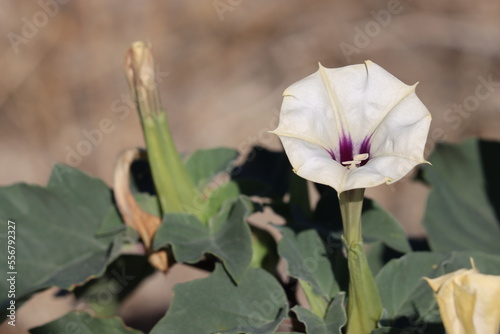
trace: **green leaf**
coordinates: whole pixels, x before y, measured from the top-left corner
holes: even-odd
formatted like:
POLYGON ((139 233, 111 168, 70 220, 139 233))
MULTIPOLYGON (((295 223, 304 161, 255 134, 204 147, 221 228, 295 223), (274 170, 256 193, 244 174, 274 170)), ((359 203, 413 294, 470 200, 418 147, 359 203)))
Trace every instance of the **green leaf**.
POLYGON ((324 318, 324 319, 320 317, 308 310, 300 306, 296 306, 291 309, 296 314, 299 321, 305 324, 307 334, 342 334, 342 328, 346 325, 347 317, 344 304, 345 292, 339 292, 330 305, 324 318))
POLYGON ((275 278, 262 269, 249 269, 237 286, 218 263, 214 272, 207 278, 177 285, 174 289, 174 297, 171 305, 165 317, 152 329, 151 334, 177 334, 182 333, 213 334, 217 333, 236 334, 242 333, 255 334, 263 334, 274 333, 282 319, 288 314, 288 306, 285 294, 281 286, 275 278))
POLYGON ((306 333, 323 334, 327 334, 326 325, 323 319, 311 311, 303 307, 296 305, 290 310, 296 314, 298 320, 304 324, 306 329, 306 333))
MULTIPOLYGON (((96 236, 104 220, 108 219, 114 209, 111 192, 102 181, 91 177, 75 169, 61 165, 55 165, 47 188, 23 183, 0 188, 0 216, 2 233, 7 231, 7 220, 15 222, 16 233, 15 237, 16 259, 15 271, 19 273, 16 280, 16 297, 20 298, 41 289, 53 286, 68 288, 83 282, 92 277, 102 275, 107 264, 117 257, 121 244, 124 231, 109 231, 105 234, 96 236)), ((1 247, 0 254, 3 268, 7 268, 7 247, 1 247)), ((7 303, 6 296, 7 284, 6 280, 1 280, 2 301, 0 305, 7 303)), ((3 234, 1 243, 5 245, 6 234, 3 234)))
POLYGON ((231 181, 224 184, 213 190, 210 194, 208 200, 208 210, 207 217, 209 218, 217 214, 223 205, 228 201, 234 201, 239 197, 240 193, 238 185, 235 182, 231 181))
POLYGON ((238 154, 237 150, 226 148, 215 148, 211 149, 197 150, 189 157, 185 164, 185 166, 191 178, 198 189, 203 192, 206 185, 211 182, 216 175, 222 172, 229 172, 232 168, 232 162, 237 158, 238 154))
POLYGON ((135 199, 140 206, 142 210, 152 215, 159 216, 157 217, 161 216, 161 210, 159 201, 157 197, 153 195, 151 195, 147 193, 137 193, 133 195, 135 199))
MULTIPOLYGON (((97 236, 113 235, 120 232, 127 230, 127 234, 131 234, 137 237, 137 232, 132 228, 124 224, 120 214, 117 207, 110 207, 99 229, 96 233, 97 236)), ((142 209, 147 212, 151 214, 156 216, 160 216, 160 205, 158 200, 156 196, 150 195, 146 193, 136 193, 134 195, 135 199, 142 209)))
POLYGON ((427 208, 424 219, 424 224, 428 234, 428 239, 432 250, 439 251, 466 250, 477 250, 491 253, 500 254, 500 227, 485 190, 485 180, 478 147, 478 140, 469 140, 459 145, 439 144, 430 159, 432 166, 424 166, 424 179, 433 186, 427 202, 427 208))
POLYGON ((371 271, 374 276, 378 274, 378 273, 384 266, 388 262, 385 258, 385 253, 387 250, 387 246, 380 241, 372 243, 365 245, 367 261, 371 271))
POLYGON ((273 274, 277 274, 277 266, 280 259, 277 250, 277 245, 276 241, 272 235, 268 231, 255 226, 250 226, 252 235, 252 246, 253 254, 251 264, 252 267, 257 268, 262 268, 273 274))
POLYGON ((436 303, 433 297, 433 293, 429 286, 422 278, 424 277, 436 277, 445 273, 443 263, 450 255, 437 253, 423 253, 410 253, 397 260, 393 260, 386 265, 378 274, 376 278, 376 282, 378 286, 387 319, 392 320, 402 316, 410 317, 416 314, 427 317, 429 312, 432 313, 432 318, 439 320, 439 313, 436 307, 436 303))
POLYGON ((166 214, 155 236, 153 246, 155 250, 171 245, 176 260, 180 262, 195 263, 201 260, 204 254, 212 254, 220 259, 229 273, 236 282, 240 281, 248 268, 252 258, 252 250, 250 229, 245 218, 251 213, 252 205, 248 199, 241 197, 236 201, 225 205, 218 214, 210 219, 206 225, 193 215, 185 214, 166 214))
POLYGON ((460 252, 442 253, 416 252, 407 254, 401 258, 390 262, 380 271, 376 278, 376 282, 378 286, 386 314, 386 320, 394 320, 399 317, 412 317, 417 316, 427 322, 440 322, 439 311, 431 289, 422 277, 434 278, 461 268, 470 268, 470 258, 473 257, 479 271, 485 274, 500 275, 500 257, 478 252, 460 252))
POLYGON ((93 317, 87 313, 83 312, 70 312, 64 316, 40 327, 33 328, 28 331, 32 334, 72 333, 87 334, 105 333, 110 334, 140 334, 143 332, 126 327, 121 319, 116 317, 112 318, 103 318, 93 317))
POLYGON ((331 239, 328 245, 323 242, 316 230, 305 230, 296 234, 288 227, 279 228, 283 234, 278 246, 279 255, 287 261, 289 274, 293 277, 308 282, 312 287, 314 292, 328 303, 335 295, 340 290, 335 277, 332 267, 332 262, 335 257, 335 253, 341 252, 342 248, 341 242, 331 239))
POLYGON ((110 207, 107 212, 101 224, 96 232, 96 237, 111 236, 124 231, 127 229, 127 225, 124 224, 117 208, 115 207, 110 207))
POLYGON ((382 208, 374 201, 365 199, 363 207, 362 220, 362 229, 363 237, 365 242, 377 241, 381 241, 389 247, 397 251, 404 253, 411 252, 411 248, 406 235, 400 224, 386 211, 382 208))

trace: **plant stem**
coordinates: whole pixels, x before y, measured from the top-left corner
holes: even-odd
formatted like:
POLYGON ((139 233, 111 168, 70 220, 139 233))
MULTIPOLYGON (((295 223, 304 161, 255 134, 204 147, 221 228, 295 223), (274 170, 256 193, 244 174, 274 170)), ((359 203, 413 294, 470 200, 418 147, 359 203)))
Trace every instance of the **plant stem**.
POLYGON ((369 334, 376 327, 382 312, 382 305, 379 293, 367 261, 362 238, 361 215, 364 193, 364 189, 355 189, 340 193, 339 198, 344 230, 344 240, 347 250, 347 255, 350 281, 349 286, 349 295, 347 311, 348 320, 347 325, 347 334, 369 334))
POLYGON ((176 148, 171 134, 166 115, 162 108, 155 76, 155 67, 151 47, 141 42, 134 42, 127 53, 125 70, 140 116, 147 148, 149 162, 157 194, 161 205, 162 213, 183 212, 193 213, 204 222, 207 206, 203 203, 201 194, 196 188, 186 169, 176 148))
POLYGON ((156 115, 148 115, 144 117, 143 124, 144 134, 148 151, 148 156, 155 184, 163 212, 185 212, 184 204, 190 204, 196 195, 194 186, 181 161, 174 144, 169 129, 165 113, 163 112, 156 115))

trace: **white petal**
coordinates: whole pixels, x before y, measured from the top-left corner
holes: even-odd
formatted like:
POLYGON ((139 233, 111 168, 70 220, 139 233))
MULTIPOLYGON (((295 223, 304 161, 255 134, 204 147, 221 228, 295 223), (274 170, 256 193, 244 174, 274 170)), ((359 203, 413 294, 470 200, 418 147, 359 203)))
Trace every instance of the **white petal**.
POLYGON ((383 156, 381 157, 373 158, 365 165, 349 172, 344 182, 337 190, 339 193, 347 190, 373 187, 385 183, 390 184, 399 180, 408 174, 414 167, 423 162, 420 160, 414 160, 398 156, 383 156))
POLYGON ((405 156, 410 159, 424 161, 423 154, 428 133, 431 121, 431 115, 414 92, 390 112, 374 134, 372 138, 371 152, 373 157, 387 155, 394 155, 405 156))
POLYGON ((394 107, 399 105, 409 95, 414 92, 414 86, 408 86, 388 72, 373 62, 368 61, 363 64, 354 65, 333 69, 324 69, 332 86, 335 91, 343 114, 346 119, 350 134, 354 142, 359 142, 374 131, 381 122, 383 122, 386 116, 394 107))
POLYGON ((286 153, 293 168, 298 175, 310 181, 330 186, 336 189, 338 188, 347 174, 348 170, 330 157, 329 153, 325 151, 322 147, 311 144, 299 139, 284 136, 280 136, 283 145, 286 153))
POLYGON ((299 138, 308 142, 321 146, 326 149, 335 150, 338 146, 338 142, 339 134, 335 125, 335 120, 331 111, 325 88, 317 85, 319 73, 317 72, 291 85, 284 91, 284 97, 281 109, 279 126, 272 133, 285 136, 299 138))

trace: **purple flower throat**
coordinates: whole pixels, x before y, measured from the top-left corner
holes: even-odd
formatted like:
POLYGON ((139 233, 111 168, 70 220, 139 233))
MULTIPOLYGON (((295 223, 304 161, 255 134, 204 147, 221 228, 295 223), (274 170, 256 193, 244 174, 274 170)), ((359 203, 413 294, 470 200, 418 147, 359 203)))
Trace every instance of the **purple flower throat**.
POLYGON ((370 146, 370 142, 371 136, 365 137, 361 143, 358 152, 354 152, 353 142, 350 136, 346 135, 343 133, 339 141, 339 157, 336 157, 335 153, 331 149, 327 149, 327 152, 330 154, 331 158, 351 169, 354 167, 363 166, 369 161, 370 146), (354 158, 361 158, 359 160, 354 158))

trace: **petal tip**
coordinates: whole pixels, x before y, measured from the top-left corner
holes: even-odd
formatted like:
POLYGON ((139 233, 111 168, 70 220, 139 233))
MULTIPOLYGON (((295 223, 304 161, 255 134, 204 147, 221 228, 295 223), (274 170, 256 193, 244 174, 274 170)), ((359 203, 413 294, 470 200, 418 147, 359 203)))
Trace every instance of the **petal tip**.
POLYGON ((389 184, 388 185, 393 183, 397 181, 390 177, 387 177, 385 181, 385 184, 389 184))

